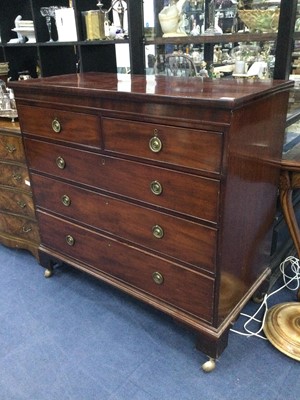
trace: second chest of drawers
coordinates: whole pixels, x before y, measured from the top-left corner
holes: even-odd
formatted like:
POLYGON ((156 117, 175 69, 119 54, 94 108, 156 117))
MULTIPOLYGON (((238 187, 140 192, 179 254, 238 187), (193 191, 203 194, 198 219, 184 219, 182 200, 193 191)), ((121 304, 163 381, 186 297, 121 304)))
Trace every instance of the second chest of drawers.
POLYGON ((29 175, 24 152, 19 124, 10 122, 3 119, 0 123, 0 165, 1 169, 0 182, 0 242, 8 246, 27 249, 38 259, 39 236, 32 196, 29 175))

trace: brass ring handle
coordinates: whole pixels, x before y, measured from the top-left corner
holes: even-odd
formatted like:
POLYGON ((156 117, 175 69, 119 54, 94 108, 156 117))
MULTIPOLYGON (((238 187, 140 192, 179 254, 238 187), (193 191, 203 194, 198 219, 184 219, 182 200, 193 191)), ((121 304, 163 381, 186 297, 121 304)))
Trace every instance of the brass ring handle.
POLYGON ((162 227, 158 225, 154 225, 152 228, 152 233, 154 237, 158 239, 162 239, 164 235, 164 231, 162 227))
POLYGON ((71 204, 71 200, 69 196, 68 195, 64 195, 61 197, 61 201, 64 206, 69 207, 71 204))
POLYGON ((163 275, 159 272, 155 271, 157 272, 153 272, 152 277, 153 280, 156 284, 161 285, 163 284, 164 280, 164 279, 163 275))
POLYGON ((158 137, 154 136, 149 141, 149 146, 151 151, 155 153, 157 153, 161 151, 162 149, 162 143, 160 139, 158 137))
POLYGON ((52 122, 52 128, 55 133, 60 133, 62 129, 61 123, 60 123, 58 119, 54 119, 52 122))
POLYGON ((25 233, 30 233, 28 232, 32 231, 32 227, 30 227, 30 226, 26 228, 24 225, 22 228, 22 231, 25 233))
POLYGON ((75 240, 73 236, 69 235, 67 235, 66 238, 66 243, 70 246, 74 246, 75 242, 75 240))
POLYGON ((26 207, 27 204, 24 202, 20 200, 18 202, 17 200, 17 204, 21 209, 22 207, 22 209, 26 207))
POLYGON ((156 195, 157 195, 157 196, 162 194, 163 190, 163 188, 160 182, 158 181, 152 181, 150 185, 151 192, 156 195))
POLYGON ((64 161, 63 157, 59 156, 58 156, 56 160, 56 165, 59 167, 57 168, 64 169, 66 165, 65 159, 64 161))

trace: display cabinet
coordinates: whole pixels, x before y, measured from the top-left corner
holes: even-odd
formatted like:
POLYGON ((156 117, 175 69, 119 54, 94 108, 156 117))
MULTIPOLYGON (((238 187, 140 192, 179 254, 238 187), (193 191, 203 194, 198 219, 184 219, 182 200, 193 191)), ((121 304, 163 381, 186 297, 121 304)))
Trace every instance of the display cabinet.
MULTIPOLYGON (((274 47, 276 54, 274 77, 279 78, 286 78, 286 73, 290 68, 290 58, 292 42, 287 39, 294 28, 296 0, 281 0, 280 24, 278 32, 260 33, 240 32, 239 27, 236 23, 236 15, 233 7, 228 7, 219 14, 219 24, 223 30, 224 34, 208 35, 192 35, 190 31, 186 36, 163 37, 158 15, 163 8, 168 2, 164 0, 126 0, 128 27, 128 37, 121 39, 87 40, 82 13, 88 10, 97 10, 97 0, 58 0, 54 2, 49 0, 13 0, 3 3, 0 18, 0 31, 1 37, 0 60, 9 62, 11 79, 17 79, 19 72, 28 71, 32 77, 57 75, 78 72, 114 72, 118 69, 117 54, 120 49, 128 49, 129 66, 128 71, 133 74, 145 74, 149 65, 148 55, 154 53, 148 49, 154 45, 156 57, 159 52, 166 52, 175 46, 188 46, 201 47, 205 53, 205 61, 209 63, 213 61, 213 49, 216 44, 227 48, 239 43, 260 42, 271 42, 279 45, 274 47), (45 19, 40 12, 41 7, 48 7, 54 4, 58 6, 65 7, 73 6, 74 12, 77 38, 71 41, 57 41, 58 36, 53 17, 51 22, 54 41, 50 43, 45 19), (22 15, 22 20, 33 21, 36 42, 16 43, 11 43, 11 39, 17 38, 17 33, 11 30, 15 27, 15 20, 18 15, 22 15)), ((187 0, 190 5, 187 9, 189 20, 195 14, 195 22, 203 32, 208 27, 208 8, 210 0, 193 1, 187 0)), ((103 0, 103 9, 108 9, 111 4, 111 0, 103 0)), ((111 12, 108 17, 112 20, 111 12)), ((193 29, 192 24, 189 29, 193 29)), ((150 58, 150 63, 154 61, 150 58)))
MULTIPOLYGON (((223 34, 217 33, 213 35, 205 34, 205 29, 209 26, 208 15, 208 11, 211 0, 195 0, 186 2, 188 13, 185 15, 192 30, 191 21, 191 15, 197 23, 201 33, 200 35, 194 35, 191 31, 187 36, 165 35, 164 36, 158 16, 166 3, 164 0, 155 0, 153 9, 154 21, 152 31, 146 26, 146 33, 145 42, 146 46, 151 47, 156 54, 164 54, 177 49, 188 52, 195 47, 202 49, 204 61, 208 64, 214 64, 214 49, 216 45, 223 49, 231 49, 241 43, 246 44, 254 43, 263 46, 268 43, 274 56, 275 61, 272 67, 271 76, 277 79, 287 79, 291 69, 291 54, 293 43, 293 33, 296 15, 297 0, 285 0, 274 2, 274 5, 280 6, 280 11, 278 29, 265 29, 263 32, 258 30, 243 30, 243 25, 240 18, 236 2, 220 2, 216 1, 219 7, 215 15, 218 15, 217 22, 218 26, 222 28, 223 34), (222 3, 230 5, 222 7, 222 3), (200 3, 205 5, 200 7, 200 3)), ((271 1, 265 4, 272 6, 271 1)))
MULTIPOLYGON (((17 0, 3 3, 0 18, 1 42, 0 57, 10 65, 10 74, 13 80, 17 79, 19 72, 26 70, 32 77, 57 75, 85 71, 115 72, 117 67, 115 48, 116 44, 129 45, 131 72, 136 73, 143 73, 144 60, 138 55, 143 53, 136 50, 142 47, 142 13, 141 9, 142 1, 128 1, 127 9, 129 24, 128 32, 130 40, 125 38, 124 39, 87 41, 82 12, 89 10, 97 10, 97 0, 91 0, 58 0, 54 2, 49 0, 26 0, 21 2, 17 0), (77 39, 70 41, 58 41, 58 34, 56 25, 52 17, 51 20, 52 34, 54 41, 50 43, 45 17, 41 16, 40 7, 49 7, 55 3, 56 6, 65 7, 73 6, 74 11, 77 39), (11 30, 15 27, 15 20, 19 14, 24 21, 33 20, 36 42, 12 43, 11 40, 17 37, 17 33, 11 30), (131 32, 131 27, 134 27, 134 32, 131 32)), ((103 0, 103 8, 109 8, 111 1, 103 0)))

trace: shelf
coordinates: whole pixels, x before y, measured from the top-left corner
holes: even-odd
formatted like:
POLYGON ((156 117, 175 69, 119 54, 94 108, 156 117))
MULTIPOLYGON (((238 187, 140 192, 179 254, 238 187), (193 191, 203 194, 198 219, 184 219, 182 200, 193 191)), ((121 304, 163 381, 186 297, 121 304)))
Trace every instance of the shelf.
POLYGON ((269 41, 275 41, 277 37, 277 33, 237 33, 233 34, 229 34, 215 35, 210 36, 206 35, 193 36, 175 37, 170 37, 166 38, 162 37, 152 38, 145 38, 145 44, 148 45, 153 44, 158 45, 175 44, 190 44, 221 43, 244 42, 269 41))
POLYGON ((32 47, 37 47, 37 43, 27 43, 29 44, 23 43, 7 43, 3 44, 2 42, 1 47, 5 49, 6 47, 9 48, 19 48, 17 47, 21 48, 32 47))
POLYGON ((77 42, 79 45, 84 46, 90 46, 88 45, 94 46, 109 45, 122 44, 126 44, 130 43, 129 39, 116 39, 112 40, 106 39, 108 40, 94 40, 92 41, 88 40, 77 42))
POLYGON ((20 47, 24 48, 28 47, 51 46, 49 47, 61 46, 65 46, 72 45, 70 46, 78 45, 82 46, 83 45, 88 45, 99 46, 103 45, 120 44, 128 44, 130 40, 126 39, 117 39, 111 40, 107 39, 109 40, 96 40, 90 41, 86 40, 82 41, 70 41, 66 42, 60 41, 47 42, 25 43, 4 43, 6 44, 0 43, 0 44, 3 48, 8 47, 20 47))

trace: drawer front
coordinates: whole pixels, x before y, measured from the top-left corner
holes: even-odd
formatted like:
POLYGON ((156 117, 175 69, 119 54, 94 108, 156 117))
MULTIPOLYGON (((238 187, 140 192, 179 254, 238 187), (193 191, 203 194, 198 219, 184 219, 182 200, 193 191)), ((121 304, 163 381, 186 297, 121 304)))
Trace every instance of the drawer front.
POLYGON ((6 135, 6 134, 1 133, 0 136, 0 159, 6 160, 10 161, 25 162, 25 156, 22 141, 21 136, 6 135))
POLYGON ((46 247, 51 248, 73 259, 86 264, 94 271, 100 271, 129 285, 156 298, 207 321, 211 322, 212 315, 214 280, 196 272, 191 271, 178 265, 135 248, 111 239, 76 225, 38 211, 38 217, 40 226, 42 242, 46 247))
POLYGON ((216 230, 193 222, 171 216, 104 195, 99 194, 34 174, 32 174, 32 182, 37 206, 65 216, 132 242, 139 245, 201 268, 214 272, 216 255, 216 230))
POLYGON ((158 207, 162 207, 205 220, 216 222, 218 205, 219 189, 220 184, 218 180, 204 178, 189 174, 172 171, 165 169, 92 153, 37 141, 26 139, 26 146, 29 166, 33 169, 57 176, 79 183, 83 183, 112 193, 116 193, 130 198, 139 200, 158 207))
POLYGON ((37 224, 35 221, 19 216, 8 215, 0 213, 0 231, 22 239, 34 242, 39 243, 39 237, 37 224))
POLYGON ((107 150, 128 155, 171 164, 199 170, 219 173, 222 159, 222 134, 217 132, 211 132, 202 130, 188 129, 149 123, 142 123, 119 119, 103 118, 102 123, 104 142, 104 146, 107 150))
POLYGON ((67 141, 95 148, 101 148, 100 129, 100 120, 98 116, 94 115, 45 108, 20 105, 18 108, 18 114, 22 123, 21 127, 23 132, 38 136, 57 140, 58 141, 67 141))
POLYGON ((8 186, 20 189, 27 191, 30 191, 29 175, 26 166, 1 162, 0 165, 1 172, 0 177, 0 185, 8 186))
POLYGON ((32 197, 29 193, 25 193, 17 190, 0 187, 0 210, 2 211, 9 212, 33 218, 35 218, 35 214, 32 197))

